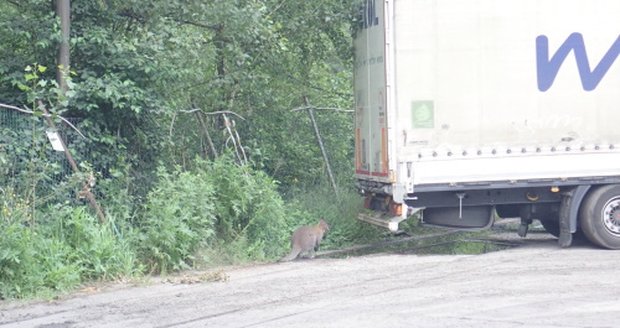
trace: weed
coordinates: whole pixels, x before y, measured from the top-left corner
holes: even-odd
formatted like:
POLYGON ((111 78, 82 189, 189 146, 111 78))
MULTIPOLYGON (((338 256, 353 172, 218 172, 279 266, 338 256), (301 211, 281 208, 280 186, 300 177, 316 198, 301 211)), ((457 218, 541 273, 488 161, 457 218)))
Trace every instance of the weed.
POLYGON ((149 271, 165 273, 170 270, 178 270, 190 267, 194 259, 193 254, 199 247, 204 246, 214 234, 215 214, 214 196, 215 190, 208 177, 204 174, 188 172, 183 172, 178 168, 170 174, 160 167, 158 174, 159 181, 153 190, 148 194, 145 214, 143 219, 140 223, 140 234, 138 247, 142 261, 146 264, 149 271))

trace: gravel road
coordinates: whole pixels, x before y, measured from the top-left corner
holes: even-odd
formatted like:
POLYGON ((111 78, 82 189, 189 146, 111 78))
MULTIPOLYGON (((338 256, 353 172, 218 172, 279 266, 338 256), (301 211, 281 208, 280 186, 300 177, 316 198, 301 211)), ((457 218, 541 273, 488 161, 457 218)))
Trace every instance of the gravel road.
POLYGON ((219 272, 197 273, 193 276, 145 284, 141 286, 116 285, 54 301, 24 304, 0 303, 0 327, 72 328, 77 327, 429 327, 619 327, 618 312, 620 308, 620 251, 603 250, 584 245, 565 249, 558 248, 555 240, 538 233, 525 240, 520 246, 501 251, 478 255, 411 255, 379 254, 341 259, 318 259, 226 269, 219 272), (221 280, 208 282, 202 280, 221 280))

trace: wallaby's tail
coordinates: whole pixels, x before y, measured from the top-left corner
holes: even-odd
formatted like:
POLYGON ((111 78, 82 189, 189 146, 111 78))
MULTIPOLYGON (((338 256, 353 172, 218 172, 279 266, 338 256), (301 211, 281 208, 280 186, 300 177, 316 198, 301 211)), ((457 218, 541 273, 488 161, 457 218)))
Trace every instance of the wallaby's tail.
POLYGON ((294 247, 288 255, 279 260, 279 262, 283 262, 290 261, 296 258, 298 258, 297 257, 301 251, 301 249, 297 248, 294 247))

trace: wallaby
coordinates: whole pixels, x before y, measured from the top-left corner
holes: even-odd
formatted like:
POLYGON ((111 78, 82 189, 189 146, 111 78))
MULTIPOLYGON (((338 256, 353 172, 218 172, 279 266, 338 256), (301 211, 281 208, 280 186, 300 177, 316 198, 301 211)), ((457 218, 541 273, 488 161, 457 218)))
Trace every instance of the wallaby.
POLYGON ((291 239, 291 252, 279 261, 290 261, 296 258, 303 253, 309 252, 312 259, 318 249, 321 241, 327 231, 329 231, 329 226, 325 220, 321 218, 318 224, 314 225, 298 227, 294 232, 291 239))

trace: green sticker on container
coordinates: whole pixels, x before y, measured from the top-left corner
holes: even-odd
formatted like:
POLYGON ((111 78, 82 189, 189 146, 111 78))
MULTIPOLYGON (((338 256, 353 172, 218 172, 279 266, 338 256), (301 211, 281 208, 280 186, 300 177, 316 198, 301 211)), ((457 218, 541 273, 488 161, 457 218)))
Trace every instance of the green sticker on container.
POLYGON ((434 105, 433 101, 412 101, 412 128, 434 128, 434 105))

